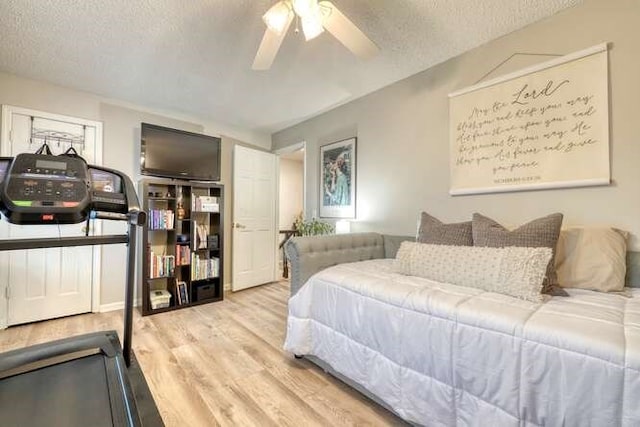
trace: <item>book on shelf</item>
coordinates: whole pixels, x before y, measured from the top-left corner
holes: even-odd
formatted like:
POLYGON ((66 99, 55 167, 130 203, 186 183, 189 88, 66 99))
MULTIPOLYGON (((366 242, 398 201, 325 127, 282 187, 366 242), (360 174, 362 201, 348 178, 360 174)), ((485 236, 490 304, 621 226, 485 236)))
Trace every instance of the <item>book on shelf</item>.
POLYGON ((173 229, 175 224, 175 213, 171 210, 165 210, 153 209, 148 211, 148 228, 151 230, 158 230, 173 229))
POLYGON ((215 213, 219 212, 219 198, 212 196, 197 196, 192 199, 192 211, 199 212, 208 212, 215 213))
POLYGON ((155 254, 151 248, 149 248, 149 278, 156 278, 169 277, 174 275, 175 265, 175 256, 171 255, 161 255, 155 254))
POLYGON ((191 266, 191 280, 202 280, 211 278, 215 278, 219 276, 219 258, 214 257, 212 258, 203 258, 199 257, 197 253, 192 253, 191 266))

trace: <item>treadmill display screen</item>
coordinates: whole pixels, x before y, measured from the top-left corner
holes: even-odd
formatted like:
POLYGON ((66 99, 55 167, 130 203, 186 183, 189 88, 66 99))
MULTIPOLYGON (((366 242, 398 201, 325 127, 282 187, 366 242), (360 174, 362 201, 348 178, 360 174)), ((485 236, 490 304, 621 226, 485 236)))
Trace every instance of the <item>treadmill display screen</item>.
POLYGON ((51 169, 66 170, 67 166, 66 162, 55 161, 43 160, 38 159, 37 161, 36 159, 36 168, 51 169))
POLYGON ((121 185, 121 179, 117 175, 104 171, 94 169, 90 169, 90 173, 92 181, 92 188, 94 191, 113 192, 122 192, 121 185))

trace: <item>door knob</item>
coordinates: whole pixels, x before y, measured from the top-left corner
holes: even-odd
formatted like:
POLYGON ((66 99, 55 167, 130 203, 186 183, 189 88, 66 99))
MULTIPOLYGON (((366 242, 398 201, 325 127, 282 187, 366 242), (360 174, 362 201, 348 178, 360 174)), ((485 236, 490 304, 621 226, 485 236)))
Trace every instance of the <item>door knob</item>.
POLYGON ((233 223, 233 228, 242 229, 246 228, 246 226, 239 223, 233 223))

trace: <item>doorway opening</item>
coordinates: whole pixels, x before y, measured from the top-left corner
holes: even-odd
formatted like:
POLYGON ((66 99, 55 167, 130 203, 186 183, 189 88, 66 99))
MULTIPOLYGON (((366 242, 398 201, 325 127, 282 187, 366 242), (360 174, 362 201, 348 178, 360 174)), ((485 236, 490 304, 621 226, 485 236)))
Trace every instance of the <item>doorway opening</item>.
POLYGON ((306 173, 306 159, 305 142, 287 147, 277 151, 279 158, 278 176, 279 180, 278 214, 279 233, 277 254, 279 279, 288 279, 290 273, 284 252, 284 243, 296 234, 294 224, 297 218, 304 217, 306 193, 305 179, 306 173))

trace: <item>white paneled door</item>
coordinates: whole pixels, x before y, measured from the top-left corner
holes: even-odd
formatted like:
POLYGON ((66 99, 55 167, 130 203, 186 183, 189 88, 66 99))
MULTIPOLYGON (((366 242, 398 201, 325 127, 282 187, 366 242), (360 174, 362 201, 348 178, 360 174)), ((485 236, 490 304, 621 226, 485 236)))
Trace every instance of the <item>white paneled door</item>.
POLYGON ((276 277, 275 255, 276 251, 276 155, 236 145, 234 149, 233 190, 233 211, 232 290, 235 291, 274 281, 276 277))
MULTIPOLYGON (((96 246, 21 250, 0 253, 0 290, 4 291, 0 300, 0 327, 92 311, 94 265, 99 254, 96 246)), ((3 105, 3 128, 1 150, 2 156, 12 156, 24 152, 35 152, 46 140, 53 154, 60 154, 72 146, 89 164, 101 164, 101 147, 102 127, 101 123, 3 105)), ((11 225, 3 220, 0 224, 0 238, 9 239, 45 237, 82 236, 84 224, 70 225, 47 225, 27 226, 11 225)))

